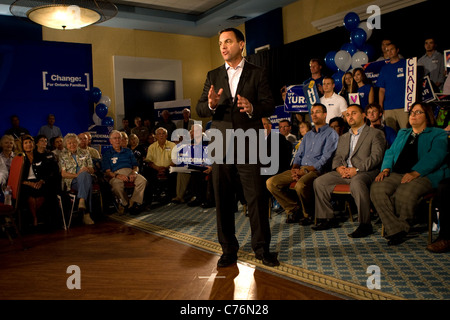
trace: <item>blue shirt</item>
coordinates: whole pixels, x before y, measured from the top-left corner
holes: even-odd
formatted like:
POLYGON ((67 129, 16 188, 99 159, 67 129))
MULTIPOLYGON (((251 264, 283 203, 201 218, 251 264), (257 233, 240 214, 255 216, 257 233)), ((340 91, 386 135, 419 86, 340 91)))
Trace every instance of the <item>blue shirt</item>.
POLYGON ((355 147, 363 130, 366 125, 364 124, 357 130, 357 134, 354 134, 352 130, 351 129, 349 130, 350 136, 350 152, 349 156, 347 160, 347 164, 349 168, 353 166, 350 159, 351 159, 355 147))
POLYGON ((369 95, 372 87, 370 84, 366 84, 361 87, 358 88, 359 99, 360 101, 360 106, 364 109, 369 103, 369 95))
POLYGON ((133 153, 130 149, 126 148, 122 148, 120 152, 116 152, 112 147, 103 154, 102 159, 102 170, 105 171, 109 169, 113 172, 123 168, 131 168, 139 166, 137 161, 133 153))
POLYGON ((299 148, 295 155, 293 164, 296 164, 302 166, 313 166, 318 171, 322 171, 323 168, 332 157, 337 147, 339 137, 336 131, 327 125, 325 125, 316 132, 315 128, 307 132, 303 138, 299 148))
POLYGON ((379 77, 377 81, 377 86, 385 89, 385 95, 383 105, 384 110, 403 109, 405 104, 406 73, 406 59, 402 59, 394 64, 389 63, 383 66, 380 72, 379 77))

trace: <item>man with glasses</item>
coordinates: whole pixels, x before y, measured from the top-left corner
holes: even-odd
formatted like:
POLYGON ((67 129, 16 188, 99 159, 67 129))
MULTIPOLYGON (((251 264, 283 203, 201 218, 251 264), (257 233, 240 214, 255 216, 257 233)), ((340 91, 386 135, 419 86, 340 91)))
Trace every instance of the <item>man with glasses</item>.
POLYGON ((351 104, 346 112, 346 116, 347 122, 350 126, 350 130, 339 138, 338 144, 335 156, 333 157, 332 166, 333 171, 321 176, 314 181, 316 216, 319 221, 318 225, 311 228, 316 231, 325 230, 338 226, 331 201, 332 192, 337 184, 349 184, 352 197, 354 198, 358 211, 358 216, 360 224, 356 230, 348 236, 355 238, 365 237, 369 235, 373 232, 370 216, 370 198, 369 187, 379 172, 385 149, 386 143, 383 132, 380 130, 370 127, 365 124, 365 114, 360 105, 351 104))
POLYGON ((287 215, 286 223, 293 223, 300 222, 301 225, 308 225, 312 223, 314 214, 314 201, 313 182, 319 175, 327 171, 331 159, 336 149, 339 137, 336 131, 326 124, 327 110, 323 104, 315 103, 311 110, 311 115, 314 125, 313 129, 306 133, 295 156, 292 168, 268 179, 266 183, 267 188, 284 209, 287 215), (297 181, 294 187, 297 197, 292 197, 288 189, 290 185, 293 181, 297 181))

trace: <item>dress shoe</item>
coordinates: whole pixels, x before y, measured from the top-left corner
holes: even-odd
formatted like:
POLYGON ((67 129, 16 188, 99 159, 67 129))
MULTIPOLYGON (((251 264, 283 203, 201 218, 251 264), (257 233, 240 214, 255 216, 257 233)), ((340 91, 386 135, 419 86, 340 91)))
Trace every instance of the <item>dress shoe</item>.
POLYGON ((293 213, 288 214, 285 222, 288 223, 295 223, 299 222, 299 216, 297 212, 293 212, 293 213))
POLYGON ((279 266, 280 264, 277 258, 278 254, 276 253, 265 252, 262 254, 257 254, 255 255, 256 259, 261 260, 264 265, 272 267, 279 266))
POLYGON ((360 224, 356 230, 352 233, 347 235, 350 237, 353 238, 362 238, 368 236, 373 233, 373 229, 371 224, 369 223, 367 224, 360 224))
POLYGON ((211 202, 205 202, 201 204, 201 207, 207 209, 207 208, 211 208, 215 207, 215 203, 211 202))
POLYGON ((406 241, 406 236, 407 234, 404 230, 393 235, 388 237, 388 246, 391 246, 398 245, 406 241))
POLYGON ((334 219, 324 219, 315 226, 311 227, 311 229, 318 231, 328 230, 329 229, 333 228, 338 227, 338 224, 336 220, 334 219))
POLYGON ((176 204, 180 204, 185 202, 184 200, 178 197, 175 197, 171 199, 171 202, 176 204))
POLYGON ((436 241, 428 245, 427 245, 426 249, 431 252, 436 253, 442 253, 449 252, 450 250, 450 240, 444 239, 439 239, 439 237, 436 241))
POLYGON ((187 203, 187 206, 192 207, 199 206, 201 205, 201 201, 197 198, 196 198, 192 200, 187 203))
POLYGON ((142 207, 142 206, 137 203, 133 203, 131 207, 129 207, 129 211, 131 215, 136 215, 140 214, 142 207))
POLYGON ((300 219, 299 224, 303 226, 307 226, 313 224, 313 219, 310 217, 304 217, 300 219))
POLYGON ((223 254, 220 258, 217 263, 217 267, 220 268, 224 268, 232 265, 236 263, 237 261, 237 256, 235 255, 223 254))

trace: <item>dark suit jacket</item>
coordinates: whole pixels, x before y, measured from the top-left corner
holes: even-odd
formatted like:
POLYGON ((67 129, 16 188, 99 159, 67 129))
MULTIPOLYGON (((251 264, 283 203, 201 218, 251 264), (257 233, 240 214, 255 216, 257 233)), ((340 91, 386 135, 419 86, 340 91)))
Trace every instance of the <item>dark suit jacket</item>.
MULTIPOLYGON (((360 172, 364 172, 379 171, 383 158, 385 150, 386 142, 384 134, 381 130, 370 127, 366 125, 362 131, 351 158, 352 165, 360 170, 360 172)), ((347 162, 350 152, 351 133, 347 132, 340 137, 335 155, 333 159, 332 166, 333 171, 340 166, 347 166, 347 162)))
POLYGON ((273 114, 275 106, 266 73, 263 69, 246 61, 244 65, 236 93, 236 99, 232 100, 231 92, 229 87, 227 71, 224 65, 209 72, 206 79, 202 95, 196 107, 197 112, 200 117, 212 117, 212 123, 211 128, 216 128, 220 130, 241 128, 245 130, 252 128, 257 129, 263 129, 261 117, 269 117, 273 114), (217 107, 214 111, 210 110, 208 103, 208 94, 212 84, 217 92, 223 87, 223 93, 217 107), (241 113, 237 105, 237 94, 248 99, 253 106, 254 110, 251 118, 245 113, 241 113))
MULTIPOLYGON (((242 129, 245 131, 249 129, 263 130, 261 117, 270 117, 274 112, 275 104, 272 97, 271 90, 265 70, 257 66, 245 61, 239 83, 236 92, 236 97, 233 101, 229 86, 228 75, 224 64, 223 65, 209 72, 208 72, 202 95, 197 104, 196 111, 200 117, 212 117, 211 129, 219 129, 225 142, 226 132, 227 129, 242 129), (208 95, 211 85, 213 85, 217 93, 222 87, 223 91, 217 107, 215 110, 211 110, 208 105, 208 95), (253 114, 251 118, 244 112, 240 113, 240 108, 237 107, 237 94, 243 97, 247 98, 253 106, 253 114)), ((224 155, 227 153, 229 141, 224 144, 224 155)))

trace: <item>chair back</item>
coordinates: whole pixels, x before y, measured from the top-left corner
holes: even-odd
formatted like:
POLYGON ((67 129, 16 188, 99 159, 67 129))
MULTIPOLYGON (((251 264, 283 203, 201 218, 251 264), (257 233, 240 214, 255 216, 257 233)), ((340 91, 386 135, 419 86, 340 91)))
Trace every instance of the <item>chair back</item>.
POLYGON ((12 190, 12 198, 16 200, 18 199, 19 191, 22 179, 24 160, 24 154, 22 153, 18 153, 12 160, 9 174, 8 183, 7 185, 11 186, 12 190))

